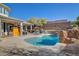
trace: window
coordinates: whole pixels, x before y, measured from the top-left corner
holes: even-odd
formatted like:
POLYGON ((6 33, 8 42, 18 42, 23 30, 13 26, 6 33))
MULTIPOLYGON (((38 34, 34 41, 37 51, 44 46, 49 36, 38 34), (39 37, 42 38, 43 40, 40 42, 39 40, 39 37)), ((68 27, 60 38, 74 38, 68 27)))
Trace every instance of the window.
POLYGON ((0 13, 7 15, 8 15, 8 11, 4 8, 0 7, 0 13))
POLYGON ((2 8, 2 12, 4 15, 4 8, 2 8))
POLYGON ((7 14, 5 12, 7 11, 4 9, 4 14, 7 14))
POLYGON ((0 14, 1 12, 1 6, 0 8, 0 14))
POLYGON ((8 11, 6 10, 5 9, 5 14, 8 15, 8 11))

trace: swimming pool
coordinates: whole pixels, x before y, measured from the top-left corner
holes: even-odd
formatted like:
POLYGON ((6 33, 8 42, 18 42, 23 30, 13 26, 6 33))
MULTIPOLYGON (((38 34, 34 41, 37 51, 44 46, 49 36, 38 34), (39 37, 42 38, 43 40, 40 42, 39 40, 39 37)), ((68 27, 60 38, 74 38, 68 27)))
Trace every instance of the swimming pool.
POLYGON ((36 46, 50 46, 55 45, 58 41, 59 43, 59 37, 57 35, 51 34, 53 35, 46 35, 41 37, 37 37, 31 38, 25 40, 26 42, 36 46))

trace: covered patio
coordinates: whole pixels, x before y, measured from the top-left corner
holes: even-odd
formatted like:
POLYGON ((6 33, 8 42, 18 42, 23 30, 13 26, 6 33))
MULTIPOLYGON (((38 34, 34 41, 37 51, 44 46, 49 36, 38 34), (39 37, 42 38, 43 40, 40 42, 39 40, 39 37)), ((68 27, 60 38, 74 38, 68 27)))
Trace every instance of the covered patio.
POLYGON ((31 26, 30 25, 30 24, 16 19, 8 17, 0 16, 0 36, 18 36, 27 34, 27 25, 31 26))

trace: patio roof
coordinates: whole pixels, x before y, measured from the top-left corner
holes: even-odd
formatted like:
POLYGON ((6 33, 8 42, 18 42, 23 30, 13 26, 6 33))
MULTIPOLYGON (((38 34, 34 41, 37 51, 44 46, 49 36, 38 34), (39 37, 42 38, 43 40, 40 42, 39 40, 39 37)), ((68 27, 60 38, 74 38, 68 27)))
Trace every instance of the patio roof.
POLYGON ((25 21, 23 21, 20 19, 15 18, 11 17, 8 17, 0 15, 0 17, 4 19, 4 21, 9 22, 14 22, 21 23, 21 22, 25 25, 34 25, 25 21))
POLYGON ((25 21, 22 22, 26 25, 34 25, 25 21))

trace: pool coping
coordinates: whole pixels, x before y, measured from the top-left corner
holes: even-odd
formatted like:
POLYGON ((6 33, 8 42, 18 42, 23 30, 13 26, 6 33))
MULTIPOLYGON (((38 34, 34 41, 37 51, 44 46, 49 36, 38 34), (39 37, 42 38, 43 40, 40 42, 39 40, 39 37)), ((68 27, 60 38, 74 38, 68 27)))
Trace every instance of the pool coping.
MULTIPOLYGON (((30 44, 30 43, 26 42, 29 45, 33 47, 36 47, 36 48, 41 49, 42 48, 43 49, 44 48, 44 49, 51 49, 53 52, 58 53, 65 48, 66 44, 63 43, 56 43, 55 45, 52 46, 35 46, 35 45, 30 44)), ((38 35, 33 37, 28 37, 27 39, 29 39, 29 38, 39 37, 39 36, 47 35, 47 34, 43 34, 43 35, 38 35)), ((49 35, 49 34, 48 34, 49 35)), ((51 35, 51 34, 50 34, 51 35)))

